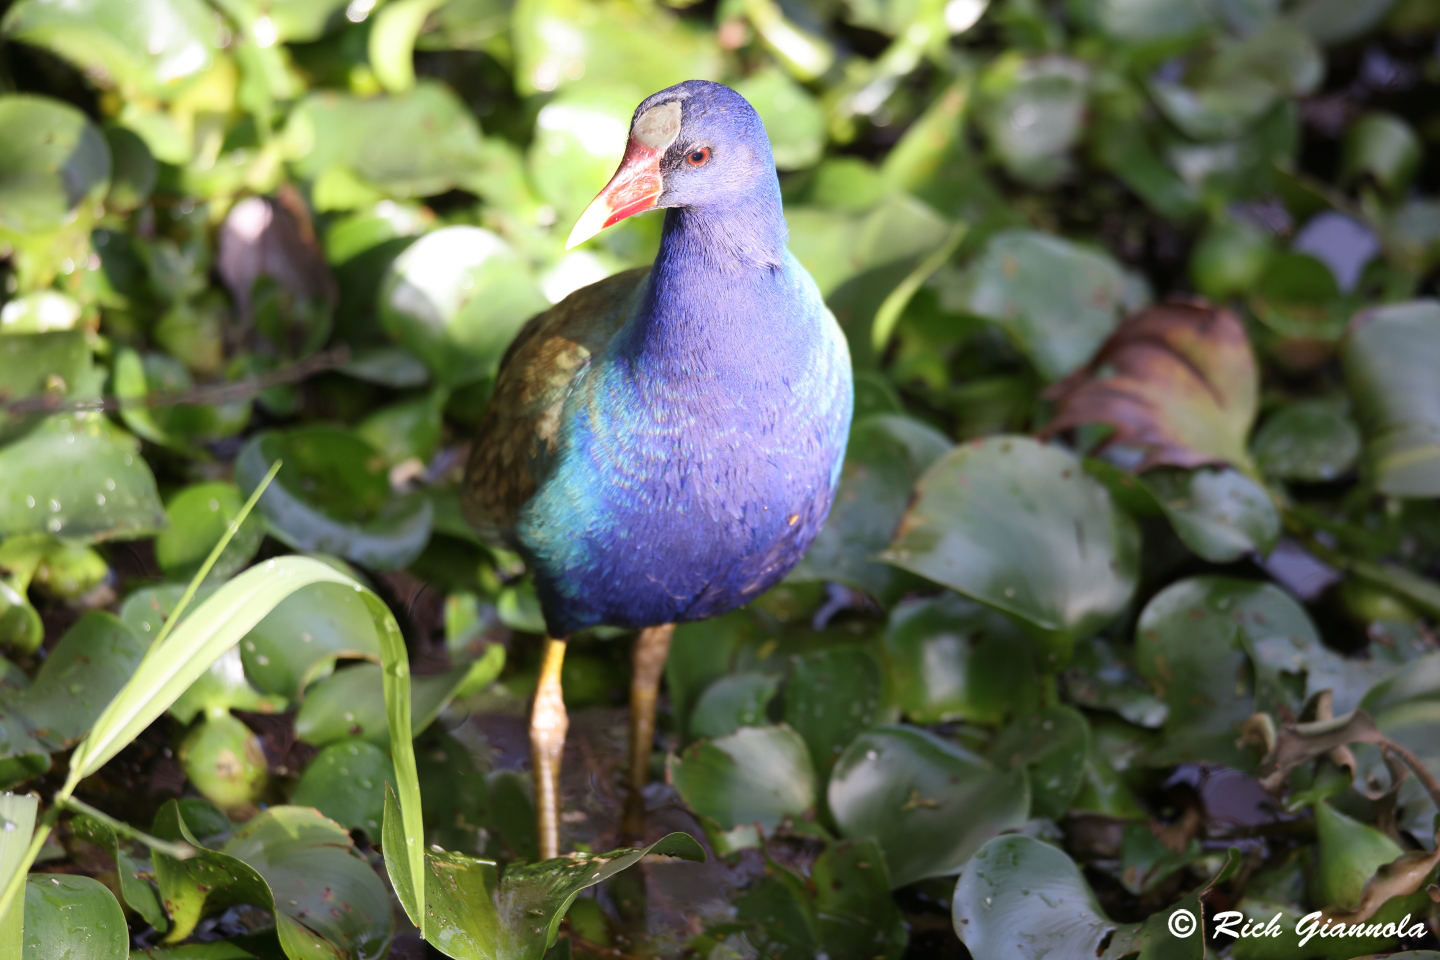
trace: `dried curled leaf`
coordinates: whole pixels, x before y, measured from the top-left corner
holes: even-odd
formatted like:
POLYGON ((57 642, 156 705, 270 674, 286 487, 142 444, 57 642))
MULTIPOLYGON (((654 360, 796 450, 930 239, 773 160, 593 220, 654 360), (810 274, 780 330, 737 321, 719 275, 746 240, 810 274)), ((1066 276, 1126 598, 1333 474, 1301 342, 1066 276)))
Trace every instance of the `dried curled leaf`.
POLYGON ((1056 416, 1044 432, 1048 435, 1087 424, 1108 424, 1116 430, 1106 442, 1141 449, 1145 455, 1136 472, 1162 465, 1192 468, 1215 463, 1230 463, 1243 468, 1249 464, 1246 441, 1257 412, 1258 374, 1254 354, 1240 319, 1229 311, 1198 303, 1168 303, 1151 307, 1125 320, 1087 366, 1051 388, 1045 396, 1056 403, 1056 416))
POLYGON ((1328 919, 1347 925, 1359 924, 1368 920, 1389 901, 1398 897, 1408 897, 1422 888, 1426 880, 1440 863, 1440 842, 1434 851, 1409 851, 1393 861, 1378 868, 1375 874, 1365 883, 1359 904, 1351 911, 1325 911, 1324 916, 1328 919))

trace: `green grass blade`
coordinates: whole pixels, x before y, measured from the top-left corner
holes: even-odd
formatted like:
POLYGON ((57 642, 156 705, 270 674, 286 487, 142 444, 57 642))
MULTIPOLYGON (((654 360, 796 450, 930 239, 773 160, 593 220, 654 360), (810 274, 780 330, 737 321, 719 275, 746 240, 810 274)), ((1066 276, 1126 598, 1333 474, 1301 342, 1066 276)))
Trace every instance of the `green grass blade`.
POLYGON ((402 904, 413 921, 420 926, 425 916, 425 848, 421 801, 412 734, 411 690, 406 646, 393 618, 386 609, 385 628, 379 631, 382 657, 383 687, 391 740, 392 758, 396 776, 396 790, 405 842, 405 852, 386 850, 392 859, 403 859, 408 865, 412 883, 413 902, 402 904))
MULTIPOLYGON (((20 870, 26 849, 33 835, 38 802, 34 796, 5 793, 0 795, 0 876, 9 880, 20 870)), ((23 946, 23 898, 11 908, 0 907, 0 958, 20 957, 23 946)))
POLYGON ((877 353, 882 353, 906 306, 924 282, 954 254, 968 231, 966 223, 959 223, 951 231, 945 241, 928 256, 885 298, 875 316, 872 327, 872 343, 877 353))

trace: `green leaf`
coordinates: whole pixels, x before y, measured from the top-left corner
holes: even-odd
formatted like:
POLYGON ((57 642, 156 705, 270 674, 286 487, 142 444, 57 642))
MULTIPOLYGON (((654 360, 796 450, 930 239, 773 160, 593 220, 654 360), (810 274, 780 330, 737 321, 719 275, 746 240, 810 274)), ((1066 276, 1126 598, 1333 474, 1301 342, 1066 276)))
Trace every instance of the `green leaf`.
POLYGON ((386 463, 392 466, 406 460, 429 461, 439 446, 442 436, 443 411, 450 392, 444 388, 438 388, 425 395, 411 398, 375 411, 357 426, 356 433, 381 453, 386 463))
POLYGON ((107 613, 90 611, 69 629, 48 656, 31 685, 0 697, 0 784, 13 783, 50 768, 49 755, 67 747, 86 734, 145 654, 145 644, 122 621, 107 613))
POLYGON ((1168 707, 1164 745, 1152 761, 1159 764, 1203 760, 1243 769, 1252 768, 1256 757, 1236 745, 1242 723, 1256 710, 1256 691, 1249 674, 1248 648, 1269 637, 1292 637, 1303 643, 1319 643, 1319 636, 1303 608, 1285 592, 1272 584, 1209 576, 1181 580, 1155 595, 1140 614, 1136 635, 1136 666, 1168 707))
POLYGON ((743 727, 763 727, 769 724, 767 708, 778 688, 781 678, 771 674, 747 672, 722 677, 707 687, 696 702, 689 715, 689 730, 692 736, 700 738, 716 738, 728 735, 743 727))
POLYGON ((753 106, 764 124, 770 140, 776 166, 780 170, 797 170, 813 166, 820 159, 826 140, 825 116, 815 98, 788 75, 777 68, 769 67, 734 84, 733 88, 753 106))
MULTIPOLYGON (((167 576, 182 580, 194 574, 238 515, 244 503, 244 497, 234 483, 208 482, 187 486, 171 497, 166 507, 168 526, 155 540, 156 560, 167 576)), ((216 580, 226 579, 245 567, 259 549, 264 533, 258 518, 248 517, 212 568, 210 576, 216 580)))
POLYGON ((397 0, 384 6, 377 15, 371 27, 368 47, 369 61, 378 81, 390 93, 402 93, 413 88, 416 82, 413 61, 415 43, 428 15, 446 0, 397 0))
POLYGON ((979 86, 983 104, 978 117, 991 149, 1012 176, 1034 186, 1049 186, 1070 170, 1068 152, 1082 134, 1090 73, 1084 62, 1061 56, 1026 58, 1013 50, 990 64, 979 86))
POLYGON ((1431 374, 1440 360, 1440 303, 1422 300, 1369 309, 1355 316, 1341 345, 1340 355, 1347 384, 1366 443, 1361 463, 1379 491, 1395 497, 1440 497, 1440 394, 1440 385, 1431 374))
POLYGON ((759 844, 757 830, 769 833, 788 818, 798 818, 813 807, 817 796, 814 770, 804 739, 792 728, 783 724, 765 727, 743 727, 723 737, 697 742, 670 760, 670 777, 683 802, 700 816, 714 821, 727 836, 724 844, 732 849, 759 844))
POLYGON ((804 656, 792 657, 792 671, 786 686, 783 721, 799 733, 815 766, 818 783, 824 783, 832 766, 854 737, 872 725, 879 714, 882 692, 882 673, 875 656, 863 647, 834 647, 804 656))
POLYGON ((362 188, 401 198, 435 195, 466 181, 482 161, 480 132, 471 114, 448 87, 429 80, 402 94, 364 99, 328 92, 311 93, 297 105, 283 134, 300 176, 315 181, 315 204, 320 210, 361 206, 359 202, 325 202, 343 196, 336 188, 345 178, 362 188))
POLYGON ((850 837, 874 837, 885 854, 894 888, 926 878, 954 873, 989 839, 1029 818, 1030 791, 1023 767, 1001 772, 960 746, 920 729, 902 726, 881 726, 858 736, 835 764, 828 788, 828 805, 843 835, 850 837))
POLYGON ((1227 563, 1253 553, 1267 555, 1278 540, 1281 530, 1280 516, 1268 491, 1253 479, 1232 468, 1199 468, 1191 471, 1162 467, 1145 472, 1143 481, 1165 513, 1181 540, 1198 556, 1213 563, 1227 563))
POLYGON ((1392 197, 1403 194, 1418 168, 1422 153, 1420 141, 1414 130, 1401 118, 1386 113, 1368 113, 1347 128, 1343 149, 1342 177, 1350 181, 1364 175, 1371 177, 1392 197))
POLYGON ((1067 697, 1070 703, 1090 709, 1110 710, 1131 723, 1145 728, 1158 728, 1163 724, 1169 708, 1156 697, 1140 678, 1129 657, 1122 657, 1121 652, 1106 639, 1098 637, 1077 645, 1074 657, 1063 675, 1067 697))
POLYGON ((981 316, 1003 327, 1046 380, 1058 380, 1085 364, 1117 324, 1125 295, 1125 278, 1119 266, 1110 256, 1057 237, 1031 230, 1006 230, 992 236, 978 258, 966 268, 955 286, 942 292, 942 305, 981 316))
POLYGON ((243 811, 261 799, 269 781, 266 757, 260 739, 242 722, 226 712, 215 712, 204 717, 188 733, 175 753, 191 784, 205 797, 227 811, 243 811))
MULTIPOLYGON (((424 916, 424 938, 458 960, 491 960, 495 958, 540 958, 556 938, 559 924, 579 892, 637 863, 648 853, 704 862, 704 850, 690 836, 674 832, 645 848, 616 850, 600 855, 578 854, 532 864, 511 865, 501 882, 496 863, 434 848, 425 851, 422 872, 426 902, 431 906, 424 916)), ((386 862, 400 902, 409 910, 415 901, 416 872, 397 853, 408 845, 399 823, 402 812, 393 792, 387 790, 383 833, 386 862)))
POLYGON ((1252 439, 1252 454, 1259 469, 1266 475, 1277 479, 1310 482, 1331 482, 1339 479, 1353 467, 1361 449, 1361 438, 1358 428, 1345 409, 1345 404, 1325 399, 1289 402, 1265 420, 1252 439))
POLYGON ((322 749, 306 768, 291 798, 293 804, 317 808, 321 814, 349 829, 365 831, 372 840, 380 840, 384 814, 384 787, 395 780, 394 766, 383 750, 370 742, 354 739, 334 742, 322 749))
POLYGON ((885 647, 890 681, 900 708, 910 720, 919 724, 963 720, 984 724, 999 723, 1007 714, 1028 712, 1040 703, 1040 689, 1031 645, 1014 621, 994 610, 947 592, 939 598, 906 601, 893 608, 885 635, 885 647))
POLYGON ((993 752, 996 757, 1003 758, 1012 765, 1024 764, 1031 788, 1031 811, 1033 815, 1059 821, 1068 812, 1086 776, 1086 764, 1090 748, 1090 730, 1085 717, 1072 707, 1056 704, 1020 718, 998 734, 993 752))
POLYGON ((279 602, 238 644, 248 678, 263 691, 291 699, 298 698, 308 685, 331 670, 337 658, 381 661, 381 649, 374 626, 372 604, 346 583, 320 583, 308 586, 279 602))
POLYGON ((70 829, 75 835, 98 845, 115 861, 117 879, 124 903, 161 934, 169 930, 169 920, 160 902, 156 887, 145 877, 154 870, 150 864, 133 856, 120 836, 108 825, 93 817, 83 815, 70 820, 70 829))
POLYGON ((899 960, 906 947, 908 936, 902 914, 889 892, 892 885, 884 854, 874 839, 830 841, 812 866, 811 879, 815 889, 816 937, 821 952, 832 960, 899 960))
POLYGON ((51 417, 22 438, 0 449, 0 536, 24 533, 45 533, 83 542, 144 537, 164 528, 165 519, 151 471, 139 454, 139 444, 96 414, 65 414, 51 417))
POLYGON ((1053 639, 1053 655, 1063 661, 1073 640, 1092 633, 1124 609, 1135 589, 1139 533, 1132 520, 1115 508, 1106 489, 1084 472, 1079 460, 1063 450, 1022 437, 994 437, 958 448, 934 463, 918 482, 916 497, 884 559, 1024 620, 1053 639))
MULTIPOLYGON (((322 680, 309 689, 295 720, 297 736, 306 742, 321 746, 354 736, 382 746, 391 739, 382 684, 382 668, 379 664, 367 663, 347 667, 322 680)), ((471 665, 463 665, 441 674, 413 677, 411 683, 414 734, 421 732, 430 724, 466 681, 471 665)))
MULTIPOLYGON (((79 206, 99 203, 109 188, 111 169, 110 151, 102 134, 79 109, 59 101, 34 95, 0 96, 0 126, 9 133, 0 149, 0 228, 21 233, 40 233, 56 230, 70 222, 79 206)), ((32 0, 14 5, 4 20, 4 32, 28 39, 24 23, 37 13, 55 8, 32 0)))
POLYGON ((852 428, 834 504, 822 530, 788 578, 792 583, 804 580, 834 580, 868 593, 885 602, 904 587, 904 577, 891 566, 874 558, 888 546, 911 497, 915 482, 952 444, 947 437, 919 421, 893 414, 883 414, 856 421, 852 428))
MULTIPOLYGON (((0 793, 0 876, 10 877, 22 868, 26 850, 34 831, 38 802, 36 796, 0 793)), ((17 902, 0 914, 0 956, 19 957, 23 948, 24 904, 17 902)))
POLYGON ((112 893, 98 881, 83 876, 49 874, 29 876, 26 886, 24 902, 25 930, 24 951, 17 960, 49 960, 60 957, 70 960, 125 960, 129 954, 129 934, 122 909, 112 893))
MULTIPOLYGON (((63 330, 41 333, 0 335, 0 390, 9 400, 18 400, 43 392, 69 393, 87 380, 92 370, 92 353, 83 330, 63 330)), ((0 442, 10 439, 38 420, 36 416, 10 411, 0 418, 0 442)), ((4 325, 4 314, 0 312, 0 325, 4 325)))
POLYGON ((403 567, 419 555, 430 537, 432 508, 428 500, 393 496, 380 454, 355 434, 325 426, 308 426, 285 432, 264 431, 253 436, 237 457, 235 477, 241 489, 249 494, 276 460, 285 463, 275 481, 260 499, 258 508, 273 535, 299 550, 333 553, 378 570, 403 567))
POLYGON ((441 384, 454 387, 494 375, 503 354, 525 320, 548 306, 515 251, 496 234, 478 227, 454 226, 432 232, 413 243, 392 262, 380 291, 380 318, 385 328, 404 348, 423 358, 441 384))
POLYGON ((0 27, 9 37, 49 49, 110 87, 118 87, 128 101, 144 96, 172 98, 186 87, 184 81, 212 67, 215 47, 221 27, 218 16, 199 0, 143 0, 139 3, 120 6, 100 0, 87 0, 64 6, 42 0, 24 0, 11 8, 0 27))

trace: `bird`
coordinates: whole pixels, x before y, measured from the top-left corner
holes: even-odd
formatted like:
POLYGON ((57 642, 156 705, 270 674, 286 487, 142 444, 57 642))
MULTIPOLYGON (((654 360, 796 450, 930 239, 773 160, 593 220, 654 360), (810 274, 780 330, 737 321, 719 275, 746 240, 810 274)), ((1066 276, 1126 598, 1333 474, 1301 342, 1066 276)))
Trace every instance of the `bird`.
POLYGON ((839 480, 853 409, 853 377, 847 342, 813 279, 790 252, 778 177, 763 121, 741 94, 719 83, 693 79, 658 91, 636 107, 619 169, 577 220, 565 246, 570 250, 627 217, 654 209, 665 210, 660 246, 652 265, 622 272, 575 291, 524 325, 506 352, 467 462, 462 495, 463 513, 481 536, 518 552, 530 571, 548 631, 529 726, 540 858, 559 857, 560 764, 568 722, 560 677, 567 641, 577 632, 600 625, 638 630, 632 663, 629 769, 621 838, 640 840, 659 686, 675 625, 716 616, 741 606, 775 585, 797 563, 825 522, 839 480))

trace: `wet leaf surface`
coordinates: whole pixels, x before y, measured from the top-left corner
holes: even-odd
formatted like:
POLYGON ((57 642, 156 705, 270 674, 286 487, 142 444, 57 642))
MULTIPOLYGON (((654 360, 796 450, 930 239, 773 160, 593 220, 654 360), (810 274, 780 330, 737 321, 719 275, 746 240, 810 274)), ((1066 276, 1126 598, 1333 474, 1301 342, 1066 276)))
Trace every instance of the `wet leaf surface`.
POLYGON ((97 881, 86 876, 32 876, 27 881, 24 894, 25 938, 21 960, 45 960, 62 957, 66 960, 122 960, 128 956, 128 936, 123 911, 112 893, 97 881))

